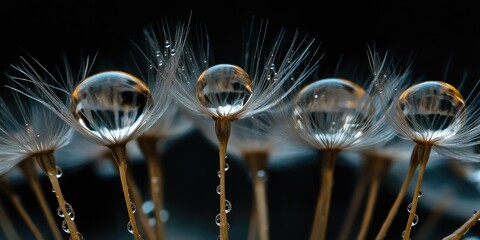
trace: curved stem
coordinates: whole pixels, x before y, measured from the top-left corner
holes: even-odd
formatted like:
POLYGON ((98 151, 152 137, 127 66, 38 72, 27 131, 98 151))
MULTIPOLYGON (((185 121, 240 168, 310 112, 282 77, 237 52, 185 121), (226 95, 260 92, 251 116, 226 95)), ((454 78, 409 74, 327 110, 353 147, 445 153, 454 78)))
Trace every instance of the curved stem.
POLYGON ((339 240, 347 240, 352 227, 359 209, 365 192, 367 187, 370 172, 369 170, 371 161, 363 161, 361 172, 355 188, 347 214, 346 218, 341 231, 340 232, 339 240))
POLYGON ((55 193, 60 209, 64 213, 65 221, 68 227, 68 230, 71 236, 72 240, 79 240, 81 239, 75 223, 68 213, 66 205, 67 203, 64 198, 61 189, 58 179, 56 175, 57 174, 56 161, 54 157, 53 152, 43 153, 35 156, 36 161, 43 171, 47 176, 50 181, 55 193))
POLYGON ((331 198, 331 194, 333 185, 333 178, 335 163, 336 162, 337 150, 322 150, 321 169, 321 186, 317 203, 316 207, 316 211, 310 237, 310 240, 318 240, 316 239, 324 240, 326 237, 327 227, 329 212, 331 198))
POLYGON ((413 194, 412 206, 407 222, 406 228, 405 229, 405 233, 403 236, 403 240, 407 240, 410 239, 410 235, 412 226, 412 223, 414 219, 417 207, 422 184, 424 174, 431 150, 431 145, 427 144, 419 144, 418 142, 419 148, 418 155, 417 155, 419 162, 420 166, 418 174, 417 179, 414 195, 413 194))
POLYGON ((228 225, 226 211, 226 195, 225 188, 226 190, 225 183, 225 159, 228 142, 229 137, 231 129, 230 120, 222 118, 216 118, 215 121, 215 129, 219 145, 219 161, 220 183, 220 240, 228 240, 228 225))
POLYGON ((21 239, 18 233, 15 229, 15 227, 12 221, 5 210, 5 209, 2 202, 0 200, 0 223, 1 221, 0 227, 6 238, 10 240, 19 240, 21 239))
POLYGON ((144 136, 137 139, 137 143, 144 156, 147 163, 148 168, 149 178, 151 197, 154 204, 154 216, 156 220, 156 232, 157 238, 155 239, 162 240, 165 238, 165 231, 163 222, 162 222, 160 214, 164 207, 163 200, 163 193, 164 195, 163 186, 163 174, 161 162, 161 154, 159 154, 156 147, 159 140, 157 137, 152 137, 144 136))
POLYGON ((62 240, 63 238, 61 233, 55 221, 55 219, 47 202, 44 194, 40 185, 38 177, 33 160, 34 159, 26 159, 19 163, 18 167, 19 166, 23 174, 33 191, 38 201, 49 226, 53 236, 55 240, 62 240))
POLYGON ((252 180, 254 192, 256 211, 258 220, 260 240, 268 240, 269 238, 268 208, 267 205, 266 176, 259 176, 258 172, 262 171, 266 172, 267 165, 268 159, 268 153, 264 152, 245 153, 245 158, 250 169, 250 172, 252 176, 252 180))
MULTIPOLYGON (((134 177, 132 175, 128 169, 127 170, 127 180, 129 184, 132 199, 137 208, 142 206, 143 202, 142 196, 134 177)), ((149 218, 146 213, 140 210, 138 216, 142 226, 143 231, 147 237, 147 239, 157 239, 154 232, 150 226, 149 222, 149 218)))
POLYGON ((131 204, 132 201, 130 197, 128 182, 127 177, 127 165, 126 148, 125 144, 115 145, 110 147, 112 154, 113 158, 115 161, 118 167, 124 198, 131 226, 131 229, 135 240, 140 240, 141 238, 140 234, 139 234, 137 225, 134 213, 131 204))
POLYGON ((380 181, 383 177, 387 170, 391 160, 386 158, 377 156, 377 157, 370 158, 366 161, 371 162, 369 163, 371 171, 370 174, 370 185, 369 194, 367 200, 367 206, 365 210, 357 239, 366 239, 368 228, 370 224, 377 198, 378 192, 380 185, 380 181))
POLYGON ((36 239, 40 240, 44 239, 40 231, 35 224, 32 219, 27 212, 21 201, 19 196, 16 193, 6 181, 0 181, 0 186, 1 190, 5 193, 13 204, 14 206, 20 214, 20 215, 27 225, 28 227, 32 232, 36 239))
POLYGON ((419 145, 415 144, 414 148, 412 151, 411 157, 408 170, 401 187, 393 204, 384 222, 375 239, 380 240, 384 239, 385 236, 392 222, 398 211, 400 205, 407 191, 409 185, 413 177, 417 167, 419 163, 416 157, 418 153, 419 149, 419 145))
POLYGON ((475 210, 473 216, 468 219, 464 224, 453 233, 450 235, 449 235, 442 239, 443 240, 460 240, 468 230, 472 227, 479 221, 480 221, 480 210, 477 210, 476 212, 475 210))

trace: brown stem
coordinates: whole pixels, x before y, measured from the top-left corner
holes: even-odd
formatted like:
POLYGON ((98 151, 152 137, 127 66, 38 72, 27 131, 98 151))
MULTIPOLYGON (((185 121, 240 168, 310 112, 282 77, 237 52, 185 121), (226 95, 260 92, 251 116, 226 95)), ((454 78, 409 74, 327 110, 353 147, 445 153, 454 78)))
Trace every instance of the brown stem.
POLYGON ((253 202, 251 210, 251 214, 249 223, 248 240, 256 240, 258 236, 258 219, 257 215, 258 215, 255 202, 255 196, 252 201, 253 202))
POLYGON ((416 232, 416 235, 411 239, 428 239, 428 237, 432 235, 435 231, 435 228, 440 224, 438 224, 441 219, 442 215, 444 215, 447 208, 451 201, 452 201, 453 193, 450 189, 449 189, 442 191, 445 192, 445 197, 434 206, 433 210, 423 222, 423 223, 420 227, 416 232))
POLYGON ((449 235, 442 239, 443 240, 457 240, 461 239, 468 230, 472 227, 479 221, 480 221, 480 210, 477 210, 476 212, 475 210, 473 216, 468 219, 464 224, 453 233, 449 235))
POLYGON ((361 172, 354 191, 351 201, 349 209, 348 209, 346 218, 341 231, 340 230, 340 235, 339 240, 347 240, 352 227, 359 209, 365 192, 368 184, 368 180, 370 175, 370 161, 363 161, 361 172))
POLYGON ((268 208, 267 204, 266 179, 264 176, 260 176, 257 174, 261 171, 266 172, 268 160, 268 152, 254 152, 252 153, 248 153, 244 155, 250 170, 252 176, 252 180, 254 192, 256 211, 258 220, 260 240, 268 240, 269 238, 268 208))
MULTIPOLYGON (((139 189, 134 177, 132 175, 128 169, 127 170, 127 180, 129 184, 131 194, 133 202, 137 208, 141 207, 144 201, 143 201, 140 190, 139 189)), ((146 213, 140 210, 138 216, 141 223, 141 226, 144 231, 143 231, 147 237, 147 239, 157 239, 153 230, 150 226, 149 222, 149 218, 146 213)))
POLYGON ((225 159, 228 142, 229 137, 231 129, 230 123, 230 119, 220 118, 216 118, 215 121, 215 130, 219 145, 219 161, 220 183, 220 240, 228 240, 228 225, 226 211, 226 195, 225 188, 226 190, 225 183, 225 159))
POLYGON ((57 225, 54 217, 48 204, 40 184, 33 160, 34 159, 26 159, 22 161, 18 164, 23 174, 33 191, 38 201, 49 226, 53 236, 57 240, 62 240, 63 238, 61 233, 57 225))
POLYGON ((327 227, 329 212, 331 198, 331 194, 333 185, 333 178, 335 163, 338 150, 322 150, 321 169, 321 186, 317 203, 316 207, 316 211, 310 237, 310 240, 318 240, 316 239, 324 240, 326 237, 327 227))
POLYGON ((159 142, 159 138, 155 137, 144 136, 137 139, 137 143, 145 158, 147 163, 148 168, 149 178, 151 197, 154 204, 154 216, 156 220, 156 234, 158 240, 163 240, 165 237, 165 231, 163 222, 162 222, 160 214, 164 207, 163 200, 163 175, 161 161, 161 154, 159 154, 156 147, 158 142, 159 142))
POLYGON ((427 144, 416 143, 419 147, 418 155, 417 156, 420 166, 418 174, 417 179, 415 190, 413 197, 412 203, 412 207, 408 217, 407 224, 405 229, 405 233, 403 236, 403 240, 407 240, 410 239, 411 227, 412 229, 412 223, 414 219, 418 203, 419 197, 418 197, 420 193, 424 174, 427 163, 428 162, 431 150, 431 145, 427 144))
POLYGON ((15 229, 15 226, 5 210, 5 209, 2 202, 0 200, 0 227, 2 230, 6 238, 10 240, 19 240, 21 239, 18 233, 15 229))
POLYGON ((357 239, 365 239, 367 234, 368 228, 370 224, 377 198, 378 192, 380 185, 380 181, 384 176, 389 165, 391 160, 387 158, 380 156, 375 156, 374 158, 370 157, 367 161, 371 163, 369 163, 371 171, 370 176, 370 185, 369 194, 367 200, 367 206, 365 210, 357 239))
POLYGON ((66 205, 67 203, 64 198, 61 189, 57 176, 56 160, 52 152, 46 152, 35 156, 36 161, 43 171, 47 176, 50 181, 55 193, 59 206, 61 210, 64 214, 64 218, 68 228, 68 230, 71 236, 72 240, 80 240, 81 238, 76 225, 72 218, 69 216, 66 205))
POLYGON ((419 145, 415 144, 414 148, 412 151, 408 170, 401 187, 393 204, 384 222, 375 239, 380 240, 384 239, 385 236, 392 222, 398 211, 400 205, 407 191, 409 185, 413 177, 417 167, 419 163, 417 157, 419 149, 419 145))
POLYGON ((36 239, 42 240, 44 239, 40 231, 27 212, 21 201, 19 196, 16 193, 6 181, 0 181, 0 188, 8 197, 13 204, 14 206, 20 214, 20 215, 27 225, 28 227, 32 232, 36 239))
POLYGON ((135 240, 140 240, 141 238, 140 234, 139 234, 137 225, 134 213, 131 204, 131 200, 129 191, 129 187, 127 177, 127 165, 126 148, 125 144, 119 144, 117 145, 110 146, 113 158, 115 161, 118 167, 124 198, 131 226, 133 235, 135 240))

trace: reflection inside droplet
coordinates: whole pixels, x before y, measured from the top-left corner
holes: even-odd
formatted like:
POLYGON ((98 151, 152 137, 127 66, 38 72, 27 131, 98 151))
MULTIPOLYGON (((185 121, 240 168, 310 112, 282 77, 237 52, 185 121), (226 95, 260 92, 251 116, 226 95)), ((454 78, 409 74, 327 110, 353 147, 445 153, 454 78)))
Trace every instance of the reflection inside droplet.
POLYGON ((333 144, 339 139, 352 138, 356 138, 361 136, 370 123, 369 119, 370 115, 374 114, 374 109, 369 96, 366 93, 363 88, 348 80, 332 78, 319 80, 308 85, 301 90, 297 95, 295 101, 294 116, 297 128, 301 131, 313 135, 316 140, 325 143, 333 144))
POLYGON ((228 64, 220 64, 211 67, 203 72, 198 79, 196 88, 197 96, 203 106, 207 107, 212 114, 221 117, 228 117, 233 115, 240 111, 249 99, 253 91, 251 81, 249 75, 241 68, 237 66, 228 64))
POLYGON ((403 92, 399 99, 399 108, 400 114, 404 116, 406 121, 413 132, 424 140, 436 140, 454 135, 463 125, 463 120, 458 115, 463 112, 465 103, 463 98, 456 88, 447 83, 439 81, 427 81, 412 86, 403 92))
POLYGON ((141 80, 127 73, 116 71, 107 71, 88 77, 77 86, 72 94, 72 112, 81 125, 92 133, 102 138, 112 141, 129 136, 136 128, 140 124, 147 109, 151 96, 149 89, 141 80))

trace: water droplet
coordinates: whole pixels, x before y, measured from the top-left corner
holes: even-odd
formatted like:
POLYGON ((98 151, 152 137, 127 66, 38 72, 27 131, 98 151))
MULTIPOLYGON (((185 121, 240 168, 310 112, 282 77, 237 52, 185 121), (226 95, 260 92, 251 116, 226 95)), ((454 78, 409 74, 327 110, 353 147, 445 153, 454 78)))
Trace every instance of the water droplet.
POLYGON ((217 186, 216 190, 217 194, 221 194, 221 186, 219 186, 221 185, 217 186))
POLYGON ((409 203, 407 207, 407 211, 410 213, 412 209, 413 205, 412 203, 409 203))
POLYGON ((405 230, 404 230, 401 235, 403 239, 404 235, 405 237, 406 231, 405 230))
MULTIPOLYGON (((83 235, 79 232, 77 232, 77 234, 80 240, 84 240, 85 239, 83 235)), ((72 237, 70 237, 69 240, 72 240, 72 237)))
POLYGON ((54 188, 52 188, 52 192, 55 193, 56 192, 54 188))
POLYGON ((399 98, 396 110, 399 116, 405 116, 401 120, 405 122, 405 127, 409 127, 411 132, 423 140, 436 140, 451 136, 457 132, 462 126, 464 121, 461 115, 464 110, 465 102, 463 98, 456 88, 447 83, 439 81, 425 81, 414 85, 404 91, 399 98))
POLYGON ((81 82, 75 89, 72 94, 72 110, 75 117, 84 128, 91 133, 97 136, 110 141, 115 142, 119 139, 129 136, 143 121, 145 112, 147 112, 148 104, 151 98, 150 89, 139 79, 130 74, 118 71, 107 71, 90 76, 81 82))
POLYGON ((418 224, 419 219, 418 215, 415 214, 412 222, 411 226, 414 226, 418 224))
POLYGON ((229 164, 227 163, 225 163, 224 167, 225 165, 225 171, 228 171, 229 169, 229 164))
POLYGON ((171 45, 169 40, 166 40, 165 43, 165 48, 170 48, 171 45))
POLYGON ((67 224, 66 220, 63 220, 62 223, 62 228, 64 232, 69 233, 70 233, 70 231, 67 224))
POLYGON ((217 214, 216 218, 215 216, 215 222, 219 227, 220 225, 220 214, 217 214))
POLYGON ((304 87, 297 95, 294 102, 295 106, 294 111, 294 116, 297 129, 305 134, 311 135, 315 140, 329 147, 332 147, 339 142, 343 143, 345 138, 355 138, 361 136, 363 132, 368 128, 371 121, 368 121, 374 113, 374 108, 370 98, 362 88, 349 80, 331 78, 316 81, 304 87))
POLYGON ((157 50, 156 52, 156 56, 159 57, 161 56, 161 52, 157 50))
POLYGON ((219 177, 221 177, 221 172, 219 170, 217 173, 218 178, 219 177))
POLYGON ((170 216, 168 211, 164 209, 163 208, 160 212, 160 220, 165 223, 166 222, 168 221, 169 217, 170 216))
POLYGON ((135 213, 136 211, 136 205, 132 202, 130 202, 131 208, 132 208, 132 212, 135 213))
POLYGON ((421 197, 423 193, 421 189, 420 190, 418 194, 419 199, 421 197))
POLYGON ((232 204, 227 200, 225 200, 226 207, 225 212, 227 213, 231 212, 232 208, 232 204))
POLYGON ((170 53, 171 56, 174 56, 176 54, 176 50, 173 48, 171 48, 170 53))
POLYGON ((266 171, 262 170, 258 170, 260 171, 257 171, 257 176, 263 179, 266 179, 267 178, 267 174, 266 171))
MULTIPOLYGON (((69 203, 65 203, 65 207, 68 215, 69 215, 72 220, 74 220, 75 216, 75 214, 73 208, 69 203)), ((60 217, 64 218, 65 216, 61 208, 62 207, 58 207, 57 209, 57 213, 60 217)))
POLYGON ((127 227, 128 233, 129 231, 132 235, 134 233, 133 228, 133 227, 130 221, 127 223, 127 227))
POLYGON ((56 166, 56 177, 59 178, 63 175, 63 173, 62 169, 58 166, 56 166))
POLYGON ((210 112, 215 115, 225 117, 234 115, 242 109, 252 94, 252 85, 249 75, 241 68, 237 66, 228 64, 219 64, 209 68, 202 73, 198 79, 197 84, 197 96, 203 106, 209 109, 210 112))

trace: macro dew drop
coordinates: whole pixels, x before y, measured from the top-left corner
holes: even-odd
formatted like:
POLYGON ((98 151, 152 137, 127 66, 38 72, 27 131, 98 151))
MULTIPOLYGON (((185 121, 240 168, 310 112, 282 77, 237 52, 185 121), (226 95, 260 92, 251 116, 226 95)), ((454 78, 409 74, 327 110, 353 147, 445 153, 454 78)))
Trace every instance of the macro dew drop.
POLYGON ((71 110, 76 118, 83 127, 97 136, 112 141, 129 136, 141 122, 146 111, 149 106, 148 104, 151 98, 151 94, 149 89, 146 84, 136 77, 128 73, 117 71, 106 71, 91 76, 82 81, 72 92, 72 101, 71 110))
POLYGON ((360 137, 364 130, 368 128, 369 118, 374 112, 374 108, 370 98, 363 88, 348 80, 335 78, 328 78, 311 83, 303 88, 297 95, 294 101, 294 117, 297 129, 313 135, 315 139, 322 142, 333 143, 340 139, 345 138, 360 137))
POLYGON ((249 75, 241 68, 237 66, 228 64, 221 64, 210 67, 199 76, 196 87, 197 97, 202 105, 209 109, 211 113, 218 117, 231 117, 240 111, 248 101, 253 91, 252 84, 249 75))

